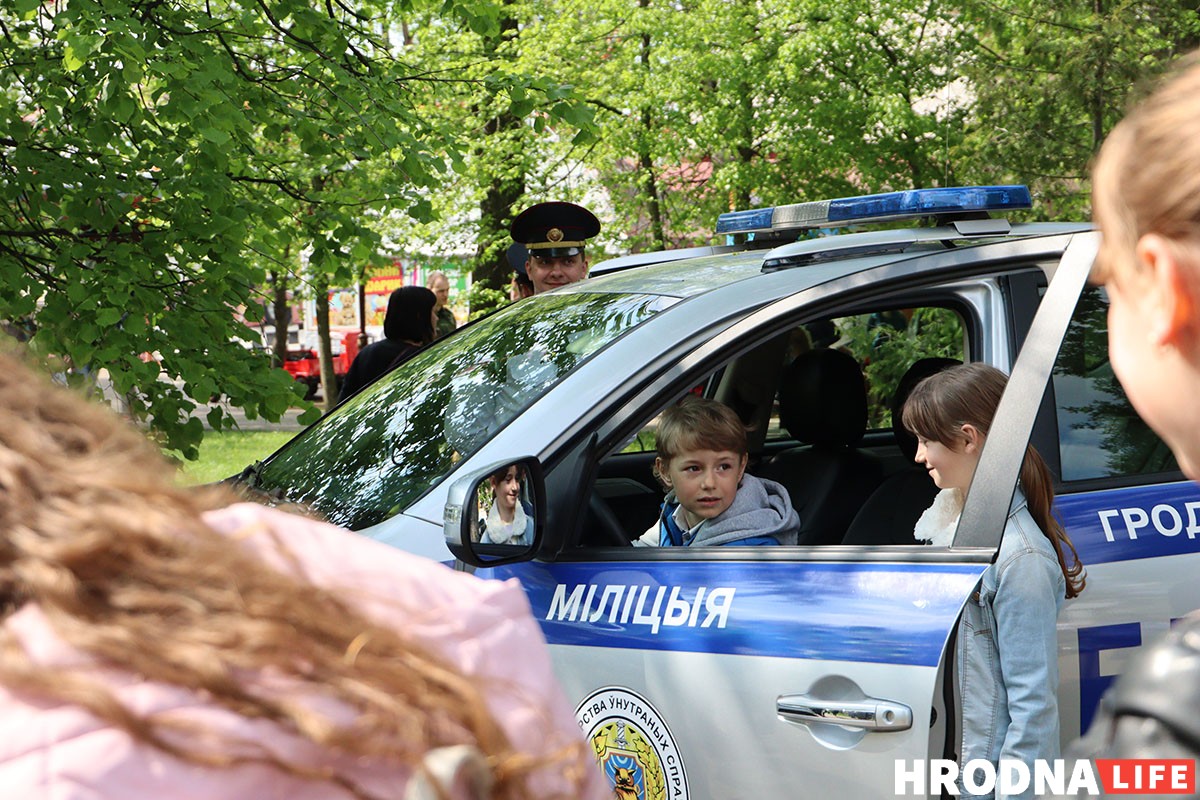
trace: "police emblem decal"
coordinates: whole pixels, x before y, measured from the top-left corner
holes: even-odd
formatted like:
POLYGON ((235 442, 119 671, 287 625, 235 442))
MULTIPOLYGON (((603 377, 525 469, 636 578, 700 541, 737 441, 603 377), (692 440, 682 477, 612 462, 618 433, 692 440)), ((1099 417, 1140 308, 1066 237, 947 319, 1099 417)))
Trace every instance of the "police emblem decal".
POLYGON ((564 238, 564 234, 562 230, 554 226, 547 231, 546 236, 547 241, 553 243, 561 242, 564 238))
POLYGON ((644 698, 632 691, 621 687, 605 687, 595 691, 580 703, 576 711, 577 722, 592 746, 594 754, 613 787, 613 796, 619 800, 688 800, 689 792, 683 762, 673 737, 658 711, 644 698))

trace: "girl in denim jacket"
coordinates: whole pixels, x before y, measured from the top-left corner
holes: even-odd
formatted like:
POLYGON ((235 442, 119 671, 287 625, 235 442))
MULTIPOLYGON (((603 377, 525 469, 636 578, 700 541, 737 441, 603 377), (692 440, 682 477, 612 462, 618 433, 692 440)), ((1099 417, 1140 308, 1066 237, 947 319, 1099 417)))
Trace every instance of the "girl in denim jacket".
MULTIPOLYGON (((1082 566, 1065 531, 1051 513, 1053 490, 1050 472, 1034 447, 1028 446, 996 560, 983 573, 979 587, 965 606, 958 630, 957 678, 962 707, 962 735, 958 761, 963 768, 972 760, 983 759, 996 765, 1003 760, 1022 761, 1032 770, 1035 760, 1059 757, 1057 641, 1056 619, 1064 600, 1078 595, 1085 583, 1082 566)), ((917 526, 916 536, 947 544, 953 532, 1008 376, 993 367, 978 363, 951 367, 922 381, 912 392, 903 411, 903 424, 918 436, 917 462, 924 464, 941 493, 917 526)), ((1033 797, 1031 789, 1014 797, 1033 797)))

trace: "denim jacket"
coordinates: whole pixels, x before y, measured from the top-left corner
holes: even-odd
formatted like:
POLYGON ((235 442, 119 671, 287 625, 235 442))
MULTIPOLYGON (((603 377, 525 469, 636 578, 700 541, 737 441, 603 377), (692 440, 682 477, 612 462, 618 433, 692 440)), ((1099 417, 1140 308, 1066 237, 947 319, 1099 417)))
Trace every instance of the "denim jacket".
MULTIPOLYGON (((1057 615, 1065 599, 1065 581, 1053 545, 1030 515, 1024 495, 1018 490, 1013 501, 996 560, 984 571, 978 588, 965 607, 958 631, 958 685, 963 711, 962 739, 959 762, 961 766, 976 758, 996 763, 1002 759, 1019 760, 1029 765, 1032 778, 1034 760, 1059 758, 1057 615)), ((1033 798, 1032 786, 1024 793, 1010 797, 1033 798)))

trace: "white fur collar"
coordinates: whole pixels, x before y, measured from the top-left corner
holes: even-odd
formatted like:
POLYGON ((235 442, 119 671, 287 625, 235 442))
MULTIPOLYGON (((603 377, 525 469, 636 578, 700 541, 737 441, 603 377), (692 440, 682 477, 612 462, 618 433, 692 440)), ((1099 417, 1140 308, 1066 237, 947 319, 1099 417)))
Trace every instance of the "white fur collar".
POLYGON ((494 544, 506 544, 513 543, 525 533, 526 527, 526 516, 521 503, 517 502, 512 523, 506 523, 502 521, 498 506, 498 502, 494 502, 487 515, 486 526, 488 537, 494 544))
POLYGON ((955 489, 944 489, 937 494, 932 505, 922 513, 914 528, 914 538, 919 542, 924 542, 941 547, 949 546, 954 536, 962 509, 963 499, 960 492, 955 489))

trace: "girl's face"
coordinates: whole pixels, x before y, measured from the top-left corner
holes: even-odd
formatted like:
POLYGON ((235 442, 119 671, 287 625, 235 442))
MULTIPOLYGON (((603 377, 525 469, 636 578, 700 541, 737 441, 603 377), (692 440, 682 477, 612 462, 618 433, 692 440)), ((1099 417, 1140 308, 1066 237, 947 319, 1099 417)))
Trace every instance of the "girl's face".
POLYGON ((496 500, 502 510, 509 512, 515 511, 520 496, 521 485, 517 466, 510 466, 502 479, 493 483, 493 488, 496 500))
POLYGON ((982 435, 971 428, 973 436, 960 440, 952 445, 918 436, 918 446, 915 461, 925 466, 934 482, 941 489, 957 489, 965 493, 969 487, 978 462, 982 443, 982 435))

